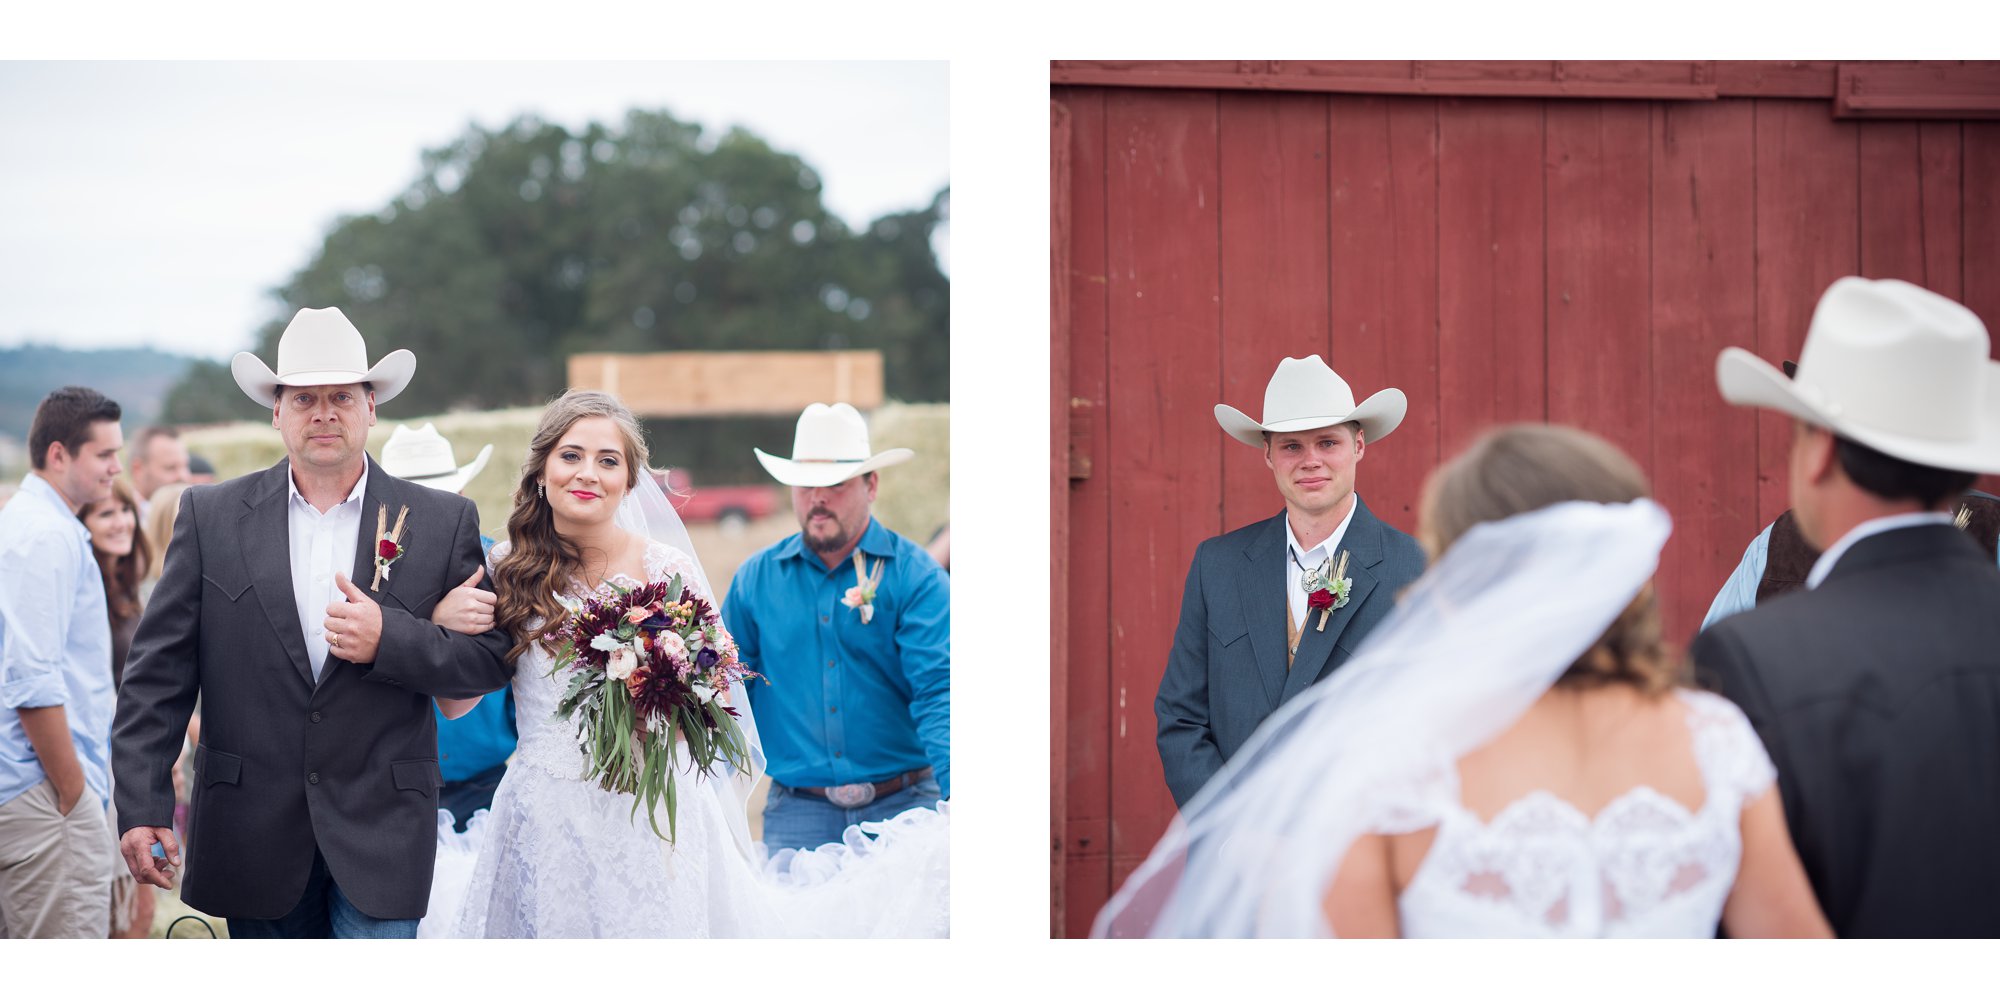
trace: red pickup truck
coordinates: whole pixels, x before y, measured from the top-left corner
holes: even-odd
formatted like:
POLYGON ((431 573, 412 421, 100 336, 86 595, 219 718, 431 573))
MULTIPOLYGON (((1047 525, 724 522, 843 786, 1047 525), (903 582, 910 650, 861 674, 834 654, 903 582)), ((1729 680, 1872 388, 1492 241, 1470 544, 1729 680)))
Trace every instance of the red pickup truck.
POLYGON ((753 520, 764 517, 776 511, 780 503, 780 493, 777 487, 768 485, 708 486, 696 488, 685 470, 676 468, 669 470, 662 487, 668 494, 682 519, 690 523, 717 522, 725 531, 739 531, 753 520))

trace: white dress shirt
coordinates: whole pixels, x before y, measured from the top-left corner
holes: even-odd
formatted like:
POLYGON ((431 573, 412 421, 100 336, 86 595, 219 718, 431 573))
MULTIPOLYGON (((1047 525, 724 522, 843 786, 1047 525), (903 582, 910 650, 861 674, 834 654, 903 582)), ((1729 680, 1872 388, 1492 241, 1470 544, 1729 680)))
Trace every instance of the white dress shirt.
POLYGON ((362 520, 362 509, 368 472, 365 464, 361 475, 345 500, 322 514, 304 499, 291 475, 287 475, 290 563, 295 600, 315 683, 319 680, 330 648, 323 630, 329 604, 346 600, 334 581, 334 573, 352 574, 362 520))
POLYGON ((1308 609, 1308 595, 1302 588, 1306 570, 1318 567, 1331 557, 1334 561, 1326 566, 1329 574, 1338 563, 1337 552, 1359 503, 1357 494, 1353 505, 1333 533, 1311 550, 1303 550, 1291 528, 1288 515, 1284 521, 1288 549, 1287 564, 1287 589, 1294 628, 1303 633, 1306 613, 1308 609))
POLYGON ((1858 524, 1826 550, 1814 564, 1804 584, 1807 589, 1816 589, 1843 555, 1855 544, 1871 536, 1893 530, 1930 524, 1953 524, 1953 515, 1939 512, 1917 512, 1871 519, 1858 524))

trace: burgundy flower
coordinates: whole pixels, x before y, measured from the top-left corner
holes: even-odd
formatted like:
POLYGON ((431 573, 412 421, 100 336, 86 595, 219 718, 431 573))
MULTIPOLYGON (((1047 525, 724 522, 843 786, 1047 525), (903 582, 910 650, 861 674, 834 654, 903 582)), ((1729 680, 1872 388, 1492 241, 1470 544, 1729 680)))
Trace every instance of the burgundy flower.
POLYGON ((378 558, 385 560, 391 560, 397 558, 400 551, 398 544, 390 539, 385 538, 378 541, 378 558))
POLYGON ((1334 606, 1335 598, 1330 589, 1321 589, 1310 592, 1307 605, 1311 609, 1328 609, 1334 606))

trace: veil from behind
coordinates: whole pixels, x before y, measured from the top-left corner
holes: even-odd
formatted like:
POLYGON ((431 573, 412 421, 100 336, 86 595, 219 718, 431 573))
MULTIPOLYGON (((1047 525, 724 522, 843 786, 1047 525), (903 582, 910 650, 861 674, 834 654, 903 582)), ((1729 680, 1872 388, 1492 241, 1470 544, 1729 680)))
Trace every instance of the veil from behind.
MULTIPOLYGON (((719 612, 722 598, 712 587, 687 529, 654 477, 647 471, 639 475, 639 484, 632 490, 630 502, 620 504, 615 522, 619 528, 671 546, 684 554, 692 567, 697 588, 719 612)), ((748 802, 757 783, 765 772, 766 760, 746 689, 740 683, 732 685, 727 696, 744 734, 749 756, 749 770, 734 770, 727 781, 711 780, 701 782, 702 791, 717 795, 737 847, 750 861, 758 858, 747 823, 748 802)))
POLYGON ((1652 576, 1671 523, 1659 505, 1643 499, 1621 504, 1568 502, 1472 527, 1420 578, 1346 666, 1276 711, 1171 824, 1164 837, 1096 918, 1095 937, 1302 937, 1331 935, 1321 903, 1338 865, 1358 837, 1375 832, 1407 832, 1436 824, 1456 796, 1455 761, 1503 732, 1597 640, 1652 576))

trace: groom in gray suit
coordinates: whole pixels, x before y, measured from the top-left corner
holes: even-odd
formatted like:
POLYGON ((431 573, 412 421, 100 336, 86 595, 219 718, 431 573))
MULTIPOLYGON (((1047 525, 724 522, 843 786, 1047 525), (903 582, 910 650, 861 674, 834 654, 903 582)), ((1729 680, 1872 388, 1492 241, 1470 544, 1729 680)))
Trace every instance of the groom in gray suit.
POLYGON ((1424 571, 1424 556, 1416 541, 1375 518, 1355 491, 1356 468, 1369 445, 1386 438, 1402 420, 1408 403, 1400 389, 1384 389, 1357 406, 1348 385, 1317 356, 1284 359, 1268 384, 1261 423, 1225 404, 1214 407, 1217 421, 1233 438, 1263 450, 1285 505, 1283 513, 1201 543, 1187 577, 1175 639, 1155 704, 1160 751, 1166 779, 1178 806, 1186 804, 1277 707, 1341 666, 1392 606, 1397 593, 1424 571))

